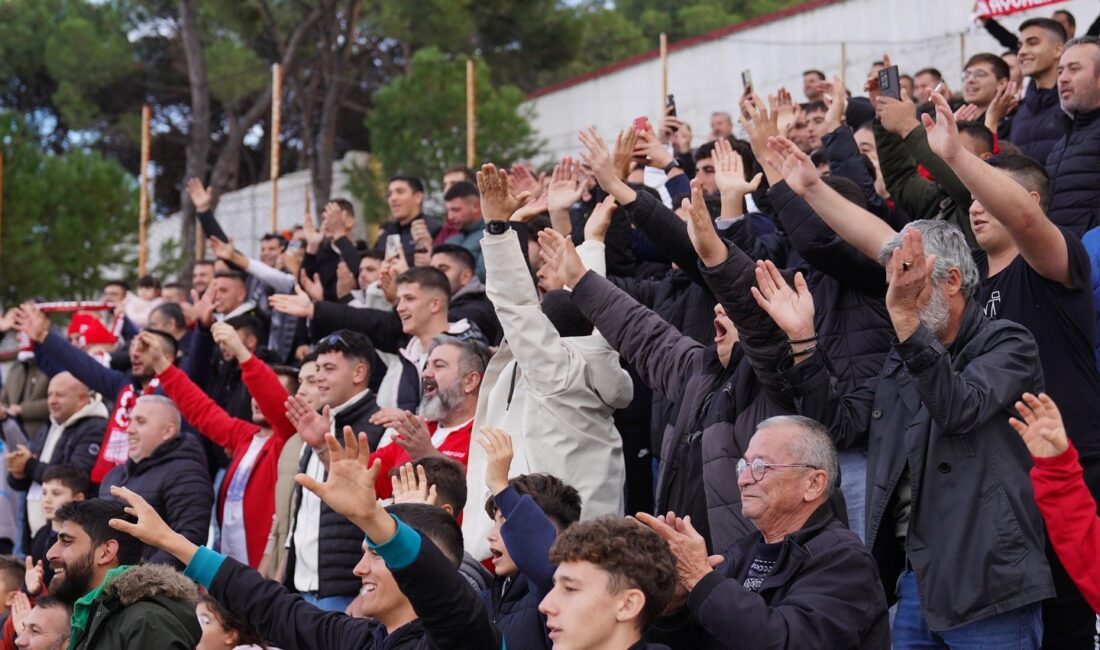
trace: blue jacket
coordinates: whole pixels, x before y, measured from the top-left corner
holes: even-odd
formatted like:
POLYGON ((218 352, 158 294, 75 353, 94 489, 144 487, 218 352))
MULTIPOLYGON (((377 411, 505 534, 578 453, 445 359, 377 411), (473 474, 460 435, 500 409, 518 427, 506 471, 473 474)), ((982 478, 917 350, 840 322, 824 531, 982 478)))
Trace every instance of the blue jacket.
POLYGON ((1065 128, 1065 135, 1055 145, 1046 161, 1046 170, 1050 178, 1050 199, 1047 213, 1052 222, 1069 230, 1079 237, 1100 224, 1100 118, 1100 108, 1085 112, 1080 112, 1071 117, 1063 113, 1060 118, 1065 128))
POLYGON ((1001 136, 1019 147, 1023 153, 1033 158, 1041 164, 1045 164, 1051 151, 1065 132, 1065 127, 1061 121, 1062 113, 1057 88, 1039 89, 1031 86, 1016 112, 1011 118, 1001 136))
POLYGON ((510 556, 520 572, 509 580, 496 576, 490 589, 481 594, 493 622, 503 635, 509 647, 533 650, 552 647, 545 624, 545 617, 537 610, 541 600, 552 589, 555 567, 548 561, 549 550, 557 535, 556 528, 530 496, 520 494, 511 485, 495 497, 496 504, 506 520, 501 528, 501 535, 510 556))
MULTIPOLYGON (((1091 281, 1096 304, 1100 306, 1100 227, 1096 227, 1085 234, 1082 240, 1091 263, 1091 281)), ((1098 308, 1096 319, 1097 335, 1096 356, 1097 366, 1100 370, 1100 308, 1098 308)))
POLYGON ((390 632, 376 621, 351 618, 342 613, 321 610, 245 565, 202 546, 185 569, 185 575, 205 587, 224 607, 251 623, 264 638, 279 647, 303 650, 352 649, 469 650, 492 650, 504 647, 500 635, 490 622, 483 602, 470 589, 455 567, 433 543, 395 517, 397 534, 381 546, 366 540, 371 549, 382 557, 404 595, 408 598, 419 618, 390 632))

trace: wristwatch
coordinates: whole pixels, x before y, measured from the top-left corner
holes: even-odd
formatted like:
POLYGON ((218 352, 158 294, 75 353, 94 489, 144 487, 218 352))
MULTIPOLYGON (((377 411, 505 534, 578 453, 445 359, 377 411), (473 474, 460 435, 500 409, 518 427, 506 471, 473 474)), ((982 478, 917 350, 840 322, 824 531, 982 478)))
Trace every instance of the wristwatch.
POLYGON ((509 230, 509 226, 508 221, 494 220, 488 222, 486 229, 489 234, 496 235, 501 235, 505 233, 509 230))
POLYGON ((672 169, 681 167, 681 164, 677 158, 673 157, 671 161, 662 169, 666 175, 671 172, 672 169))

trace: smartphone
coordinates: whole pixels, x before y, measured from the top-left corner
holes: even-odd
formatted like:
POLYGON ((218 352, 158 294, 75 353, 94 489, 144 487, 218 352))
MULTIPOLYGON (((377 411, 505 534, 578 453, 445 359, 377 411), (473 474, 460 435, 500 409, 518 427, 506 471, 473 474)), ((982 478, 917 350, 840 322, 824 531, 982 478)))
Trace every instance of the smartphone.
POLYGON ((666 114, 672 116, 677 116, 676 106, 674 96, 673 94, 668 94, 666 101, 666 114))
POLYGON ((889 97, 900 100, 901 98, 901 91, 898 68, 897 64, 878 71, 879 92, 880 96, 889 97))
POLYGON ((741 77, 743 88, 747 89, 751 89, 753 85, 752 80, 752 75, 750 69, 746 69, 741 72, 741 77))
POLYGON ((645 116, 641 116, 634 119, 633 126, 634 130, 640 133, 644 132, 649 130, 649 124, 648 120, 645 116))
POLYGON ((401 255, 402 246, 401 237, 399 234, 392 234, 387 236, 386 242, 385 255, 386 260, 401 255))
POLYGON ((301 249, 303 244, 302 239, 292 239, 288 245, 288 250, 293 251, 297 251, 301 249))

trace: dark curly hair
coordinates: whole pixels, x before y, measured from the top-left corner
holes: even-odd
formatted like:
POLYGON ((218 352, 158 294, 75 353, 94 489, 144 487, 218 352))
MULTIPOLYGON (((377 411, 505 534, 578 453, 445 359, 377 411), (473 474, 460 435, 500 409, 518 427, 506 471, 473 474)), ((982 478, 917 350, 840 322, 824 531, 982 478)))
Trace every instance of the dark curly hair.
POLYGON ((661 614, 673 597, 677 579, 675 560, 666 542, 653 531, 630 519, 610 515, 574 524, 559 535, 550 550, 550 561, 556 565, 566 562, 589 562, 610 574, 609 586, 613 594, 632 587, 641 590, 645 597, 645 604, 640 617, 640 629, 644 631, 649 624, 661 614))
MULTIPOLYGON (((509 484, 519 495, 528 495, 559 530, 563 530, 579 520, 581 512, 581 498, 577 490, 554 476, 544 473, 535 473, 517 476, 509 480, 509 484)), ((485 505, 486 512, 490 518, 495 518, 498 508, 493 496, 489 496, 485 505)))

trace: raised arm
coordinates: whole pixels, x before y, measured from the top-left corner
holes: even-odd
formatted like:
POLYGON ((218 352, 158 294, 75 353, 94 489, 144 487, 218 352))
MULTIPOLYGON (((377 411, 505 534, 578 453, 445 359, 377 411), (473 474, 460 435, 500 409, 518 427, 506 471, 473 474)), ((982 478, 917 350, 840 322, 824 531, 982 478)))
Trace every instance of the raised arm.
POLYGON ((1046 216, 1039 203, 1041 197, 1038 191, 1030 192, 1001 170, 993 168, 962 146, 954 116, 944 98, 938 93, 933 93, 932 98, 938 118, 934 123, 929 116, 922 116, 930 148, 951 167, 988 214, 997 220, 1009 233, 1027 264, 1044 277, 1067 286, 1074 285, 1064 233, 1046 216))
POLYGON ((78 379, 92 390, 101 394, 107 399, 113 399, 124 386, 130 383, 132 378, 129 374, 109 369, 98 363, 90 356, 69 343, 62 336, 49 331, 49 320, 32 303, 28 303, 21 308, 27 315, 26 326, 21 328, 37 343, 36 354, 48 358, 78 379))
POLYGON ((798 149, 795 144, 784 138, 770 138, 769 148, 773 153, 771 164, 781 171, 791 189, 803 196, 819 216, 842 238, 870 259, 878 259, 882 247, 896 236, 896 232, 879 218, 845 199, 822 182, 809 157, 798 149))

